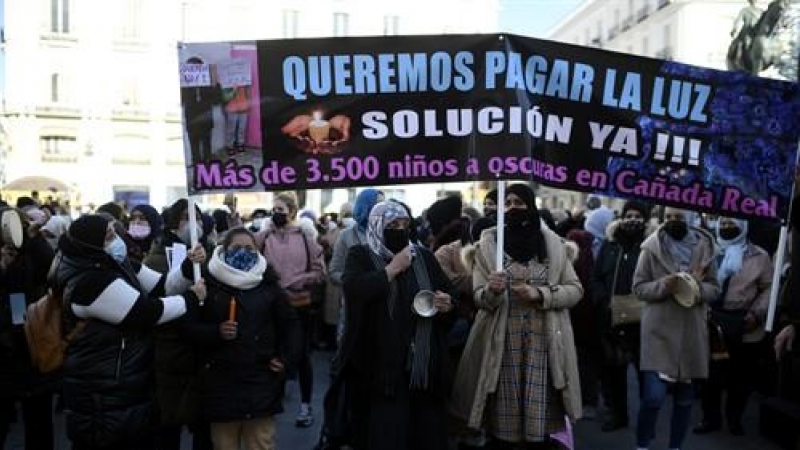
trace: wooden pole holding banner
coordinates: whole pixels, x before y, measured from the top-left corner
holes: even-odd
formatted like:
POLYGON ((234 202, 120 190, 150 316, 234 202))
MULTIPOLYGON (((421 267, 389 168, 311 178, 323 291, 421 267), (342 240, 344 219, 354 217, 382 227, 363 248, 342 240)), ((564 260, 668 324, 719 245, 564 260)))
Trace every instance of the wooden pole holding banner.
MULTIPOLYGON (((773 269, 773 275, 769 302, 768 313, 765 328, 767 332, 773 331, 774 320, 777 307, 778 295, 780 291, 780 280, 785 257, 788 234, 788 227, 787 223, 791 219, 796 187, 796 182, 792 184, 792 189, 787 217, 784 222, 781 228, 775 263, 773 269)), ((800 162, 800 141, 798 141, 797 152, 795 161, 794 170, 797 171, 798 162, 800 162)))
MULTIPOLYGON (((187 209, 191 244, 188 250, 190 253, 197 244, 199 239, 196 226, 197 220, 195 199, 191 196, 188 196, 188 211, 187 209)), ((197 282, 201 277, 200 263, 193 263, 193 281, 197 282)))
POLYGON ((505 198, 505 182, 502 180, 498 180, 497 191, 498 191, 497 204, 497 227, 496 231, 497 237, 497 244, 495 264, 495 271, 502 271, 503 267, 504 249, 504 226, 505 218, 504 220, 505 198))

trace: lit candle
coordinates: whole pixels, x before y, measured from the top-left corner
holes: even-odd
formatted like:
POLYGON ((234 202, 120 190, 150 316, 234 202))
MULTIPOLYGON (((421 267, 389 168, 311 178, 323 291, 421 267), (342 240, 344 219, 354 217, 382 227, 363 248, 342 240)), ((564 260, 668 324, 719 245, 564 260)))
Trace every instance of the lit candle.
POLYGON ((234 297, 231 297, 229 304, 229 321, 231 322, 235 322, 236 320, 236 302, 234 297))

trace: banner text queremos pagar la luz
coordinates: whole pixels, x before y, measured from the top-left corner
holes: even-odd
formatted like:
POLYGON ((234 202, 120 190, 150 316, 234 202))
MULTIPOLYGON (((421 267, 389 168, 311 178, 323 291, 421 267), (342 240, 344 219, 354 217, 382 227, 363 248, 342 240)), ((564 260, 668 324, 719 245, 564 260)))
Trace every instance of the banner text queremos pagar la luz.
POLYGON ((212 143, 211 153, 187 152, 189 193, 221 191, 263 191, 505 179, 533 180, 551 187, 642 200, 731 216, 780 220, 786 217, 792 191, 800 120, 797 84, 512 35, 448 35, 279 40, 181 45, 181 92, 189 147, 203 141, 203 132, 231 136, 246 127, 246 141, 237 152, 212 143), (245 111, 231 109, 232 98, 247 98, 245 111), (213 119, 216 105, 225 112, 225 120, 213 119))

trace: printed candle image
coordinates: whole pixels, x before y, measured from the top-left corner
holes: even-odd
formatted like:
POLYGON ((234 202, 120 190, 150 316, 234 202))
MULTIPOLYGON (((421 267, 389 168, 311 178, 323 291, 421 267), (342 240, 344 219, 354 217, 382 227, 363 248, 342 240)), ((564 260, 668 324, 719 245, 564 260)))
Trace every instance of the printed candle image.
POLYGON ((231 297, 229 304, 229 316, 228 320, 231 322, 235 322, 236 320, 236 302, 234 297, 231 297))
POLYGON ((326 120, 325 114, 321 109, 311 110, 311 114, 300 114, 294 117, 282 126, 280 131, 287 137, 294 146, 305 153, 316 154, 334 154, 342 151, 350 138, 351 119, 344 115, 338 114, 326 120))
POLYGON ((314 111, 312 115, 313 119, 309 124, 309 135, 314 142, 319 143, 328 140, 330 132, 330 123, 322 118, 322 113, 319 111, 314 111))

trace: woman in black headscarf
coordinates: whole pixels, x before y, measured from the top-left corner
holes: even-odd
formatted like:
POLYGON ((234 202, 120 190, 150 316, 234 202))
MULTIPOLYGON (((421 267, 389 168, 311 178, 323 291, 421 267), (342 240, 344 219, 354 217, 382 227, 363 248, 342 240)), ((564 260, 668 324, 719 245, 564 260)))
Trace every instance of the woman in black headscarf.
POLYGON ((566 416, 573 420, 581 416, 581 399, 575 348, 568 309, 581 299, 583 290, 559 236, 541 224, 533 191, 525 185, 517 184, 508 187, 504 201, 506 222, 503 267, 498 270, 495 266, 497 239, 497 228, 484 231, 479 242, 466 255, 471 259, 475 303, 479 309, 456 374, 451 411, 473 429, 485 428, 495 441, 495 448, 510 448, 523 443, 528 448, 552 448, 552 436, 563 431, 566 416))
POLYGON ((447 447, 446 396, 449 391, 446 374, 446 350, 445 335, 453 305, 449 294, 450 284, 433 255, 422 247, 409 243, 410 216, 400 204, 393 202, 380 202, 371 210, 367 232, 367 244, 351 248, 346 261, 343 278, 345 295, 347 299, 347 325, 341 349, 346 360, 343 372, 349 386, 359 390, 359 398, 352 407, 355 423, 352 428, 356 434, 352 447, 361 450, 439 450, 447 447), (421 289, 434 292, 432 318, 412 312, 412 302, 421 289))

